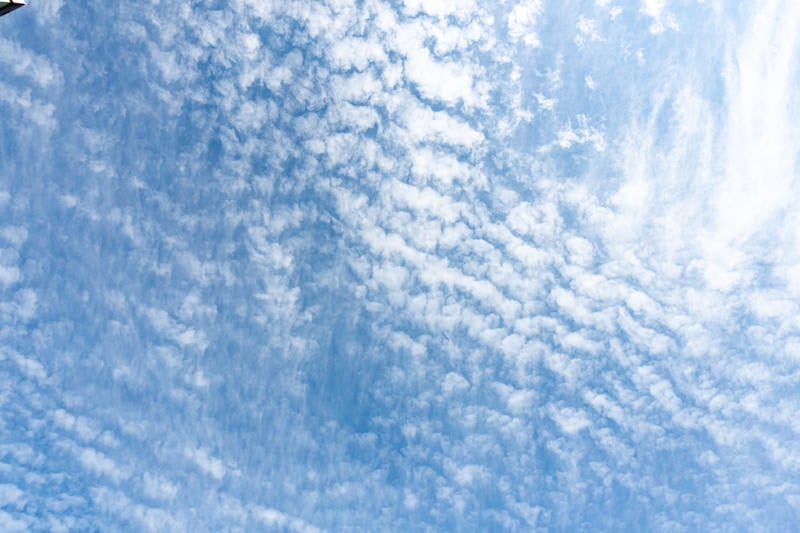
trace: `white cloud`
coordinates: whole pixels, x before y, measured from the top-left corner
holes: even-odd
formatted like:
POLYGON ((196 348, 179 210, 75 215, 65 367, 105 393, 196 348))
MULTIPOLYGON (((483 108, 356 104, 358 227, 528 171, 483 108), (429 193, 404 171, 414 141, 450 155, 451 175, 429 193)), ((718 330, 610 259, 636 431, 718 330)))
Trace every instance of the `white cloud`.
POLYGON ((572 124, 567 125, 557 132, 556 140, 554 141, 553 146, 557 146, 563 149, 568 149, 577 144, 590 144, 593 148, 599 152, 603 152, 606 147, 606 142, 604 134, 599 130, 590 125, 587 115, 581 115, 575 116, 578 128, 574 128, 572 124))
POLYGON ((32 358, 24 356, 14 351, 9 351, 7 352, 10 357, 17 365, 22 374, 30 378, 33 378, 39 381, 44 381, 47 377, 47 372, 45 367, 38 361, 32 358))
POLYGON ((57 426, 68 431, 73 431, 78 435, 81 440, 86 441, 94 440, 100 433, 97 423, 83 416, 74 416, 61 409, 57 409, 50 414, 53 420, 57 426))
POLYGON ((414 99, 403 98, 391 103, 391 110, 398 113, 399 124, 403 125, 403 130, 397 130, 398 138, 414 143, 441 143, 460 148, 474 149, 485 139, 484 135, 460 119, 442 111, 435 111, 414 99))
POLYGON ((422 13, 427 15, 441 18, 451 16, 460 19, 469 19, 477 4, 476 0, 403 0, 403 10, 405 14, 412 16, 422 13))
POLYGON ((286 529, 291 531, 295 531, 299 533, 315 533, 321 530, 309 524, 304 521, 290 516, 275 509, 258 506, 253 508, 252 512, 256 519, 267 527, 286 529))
POLYGON ((3 510, 0 510, 0 527, 2 530, 10 533, 28 531, 30 524, 29 520, 15 517, 3 510))
POLYGON ((7 508, 11 506, 19 509, 25 505, 25 501, 24 492, 14 485, 6 483, 2 483, 0 486, 0 505, 7 508))
POLYGON ((382 64, 387 60, 387 56, 382 45, 378 41, 352 38, 345 38, 336 42, 330 51, 332 63, 334 67, 345 69, 354 69, 362 71, 368 67, 371 63, 376 64, 382 64))
POLYGON ((642 0, 642 5, 640 12, 654 19, 649 29, 652 34, 657 35, 663 33, 668 28, 676 31, 679 30, 679 26, 673 14, 666 10, 667 0, 642 0))
POLYGON ((144 491, 147 496, 155 500, 170 500, 175 498, 178 493, 178 486, 161 476, 145 472, 142 478, 144 491))
POLYGON ((46 58, 20 46, 17 42, 0 37, 0 47, 7 52, 0 57, 0 66, 9 67, 16 76, 25 76, 42 88, 49 88, 63 83, 62 72, 46 58))
POLYGON ((484 105, 483 98, 475 92, 473 69, 467 65, 435 60, 425 48, 418 48, 408 51, 405 68, 408 79, 418 87, 421 94, 424 98, 443 102, 451 106, 461 103, 471 107, 484 105))
POLYGON ((76 447, 74 450, 80 463, 86 468, 97 475, 106 476, 115 482, 119 482, 129 478, 130 474, 123 468, 119 467, 115 461, 107 456, 103 453, 92 448, 82 448, 76 447))
POLYGON ((208 344, 205 333, 179 323, 171 317, 167 312, 160 309, 146 309, 144 312, 154 328, 159 332, 183 347, 195 347, 202 351, 208 344))
POLYGON ((453 372, 449 372, 444 378, 442 384, 442 389, 444 393, 449 395, 469 389, 469 383, 464 377, 457 373, 453 372))
POLYGON ((538 47, 541 43, 537 31, 538 20, 544 10, 540 0, 522 0, 514 6, 508 16, 507 22, 510 37, 517 41, 521 40, 527 45, 533 47, 538 47))
POLYGON ((184 451, 185 457, 193 462, 205 473, 209 475, 216 480, 221 480, 225 475, 227 470, 223 462, 217 458, 212 456, 203 448, 187 448, 184 451))
POLYGON ((103 487, 93 487, 90 492, 93 502, 105 512, 119 516, 128 523, 132 522, 141 526, 145 531, 187 531, 187 526, 162 509, 148 507, 134 501, 123 492, 103 487))
POLYGON ((578 409, 567 407, 556 407, 552 406, 548 411, 549 415, 562 431, 568 434, 575 434, 591 426, 591 422, 584 411, 578 409))

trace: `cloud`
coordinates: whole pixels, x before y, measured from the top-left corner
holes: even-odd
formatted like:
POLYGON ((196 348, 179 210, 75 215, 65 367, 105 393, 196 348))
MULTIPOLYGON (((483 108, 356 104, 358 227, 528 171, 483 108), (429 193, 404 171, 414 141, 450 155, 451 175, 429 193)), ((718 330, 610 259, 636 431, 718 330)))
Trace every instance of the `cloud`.
POLYGON ((438 0, 425 1, 421 0, 404 0, 403 5, 403 12, 408 15, 413 16, 423 13, 427 15, 442 18, 450 16, 462 19, 468 19, 478 3, 473 0, 456 0, 452 1, 438 0))
POLYGON ((156 475, 145 472, 143 476, 144 491, 147 496, 155 500, 170 500, 175 498, 178 493, 178 486, 168 480, 156 475))
POLYGON ((192 461, 205 473, 217 480, 221 480, 227 471, 222 461, 212 456, 205 450, 200 448, 196 449, 187 448, 184 452, 185 457, 192 461))
POLYGON ((58 68, 47 59, 29 49, 24 48, 16 42, 0 37, 0 44, 7 52, 0 60, 0 64, 8 68, 17 76, 25 76, 41 88, 46 89, 62 83, 62 75, 58 68))
POLYGON ((131 475, 118 466, 115 461, 111 459, 101 452, 90 448, 77 448, 75 452, 80 463, 86 468, 96 474, 107 476, 111 479, 118 482, 126 479, 131 475))
POLYGON ((11 506, 19 508, 24 506, 24 494, 17 486, 10 484, 4 483, 0 485, 0 505, 6 507, 11 506))
POLYGON ((280 528, 305 533, 311 533, 321 531, 317 528, 312 526, 300 519, 294 518, 274 509, 261 507, 257 507, 252 510, 255 518, 264 525, 271 528, 280 528))
POLYGON ((540 0, 524 0, 514 5, 508 16, 508 26, 509 36, 515 40, 521 40, 527 45, 533 47, 537 47, 541 44, 538 36, 536 32, 538 20, 543 11, 543 7, 540 0))
POLYGON ((2 527, 57 530, 400 529, 573 529, 589 522, 598 530, 617 530, 633 522, 647 529, 769 528, 796 521, 796 376, 800 362, 795 298, 797 275, 792 78, 797 10, 782 1, 733 12, 720 6, 645 1, 621 7, 604 1, 557 8, 535 0, 499 6, 476 2, 262 2, 235 0, 225 4, 92 4, 83 18, 54 4, 36 21, 20 16, 3 39, 27 67, 0 60, 4 194, 0 193, 0 379, 1 424, 10 441, 0 451, 7 479, 2 527))
POLYGON ((4 529, 2 530, 10 532, 25 531, 29 528, 29 521, 17 518, 3 510, 0 510, 0 525, 4 529))
POLYGON ((664 32, 666 28, 678 31, 679 26, 674 16, 666 10, 667 3, 666 0, 642 0, 642 6, 640 12, 654 19, 649 29, 652 34, 658 35, 664 32))

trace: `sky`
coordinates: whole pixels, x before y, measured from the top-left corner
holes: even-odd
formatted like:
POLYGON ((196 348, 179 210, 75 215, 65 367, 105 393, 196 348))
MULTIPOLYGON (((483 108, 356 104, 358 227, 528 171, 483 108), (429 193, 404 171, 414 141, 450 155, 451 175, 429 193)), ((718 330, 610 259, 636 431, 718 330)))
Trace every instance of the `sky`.
POLYGON ((787 531, 800 521, 800 103, 800 3, 790 0, 743 2, 716 0, 148 0, 133 2, 34 0, 0 20, 0 531, 787 531))

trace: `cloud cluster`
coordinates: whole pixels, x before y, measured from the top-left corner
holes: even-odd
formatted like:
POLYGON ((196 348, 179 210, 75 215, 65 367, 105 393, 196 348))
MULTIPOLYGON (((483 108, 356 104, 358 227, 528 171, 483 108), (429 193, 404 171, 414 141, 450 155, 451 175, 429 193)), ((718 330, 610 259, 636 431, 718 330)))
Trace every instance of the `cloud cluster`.
POLYGON ((800 500, 797 411, 800 344, 797 220, 791 209, 796 190, 795 25, 800 11, 778 0, 739 14, 701 3, 679 10, 659 1, 606 2, 554 9, 545 2, 235 1, 111 4, 94 0, 80 13, 63 3, 22 11, 1 41, 19 60, 0 60, 0 160, 0 409, 1 528, 5 530, 451 530, 620 529, 630 524, 657 530, 778 528, 796 522, 800 500))

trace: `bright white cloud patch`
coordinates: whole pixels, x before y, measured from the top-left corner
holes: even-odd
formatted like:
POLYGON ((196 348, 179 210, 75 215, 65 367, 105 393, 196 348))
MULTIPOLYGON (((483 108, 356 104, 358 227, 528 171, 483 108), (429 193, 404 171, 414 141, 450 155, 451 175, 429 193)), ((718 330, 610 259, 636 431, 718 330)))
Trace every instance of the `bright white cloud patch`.
POLYGON ((513 7, 507 18, 509 35, 514 40, 520 40, 529 46, 534 47, 540 46, 541 43, 537 33, 537 22, 543 10, 542 2, 539 0, 522 0, 513 7))

